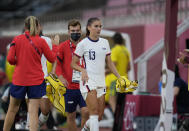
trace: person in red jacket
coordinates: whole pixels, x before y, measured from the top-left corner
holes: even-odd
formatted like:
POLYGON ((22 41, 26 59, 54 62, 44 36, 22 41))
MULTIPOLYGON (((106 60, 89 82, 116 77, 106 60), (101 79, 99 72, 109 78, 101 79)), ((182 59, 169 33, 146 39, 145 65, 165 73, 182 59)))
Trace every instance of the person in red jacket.
POLYGON ((77 130, 76 121, 75 123, 76 115, 76 107, 79 105, 81 109, 81 127, 83 127, 88 118, 88 110, 86 106, 86 104, 81 94, 79 85, 80 77, 80 72, 73 70, 70 65, 71 65, 72 58, 78 42, 80 41, 81 33, 81 25, 79 21, 77 20, 70 20, 68 24, 68 29, 69 39, 65 41, 62 43, 60 43, 58 51, 58 57, 56 69, 56 73, 63 84, 67 87, 66 94, 64 95, 65 99, 65 111, 67 112, 67 116, 68 130, 71 131, 75 131, 77 130))
POLYGON ((16 113, 17 113, 22 99, 26 99, 25 98, 26 93, 29 99, 29 107, 28 111, 30 116, 30 130, 33 131, 37 131, 38 127, 38 113, 40 98, 44 95, 46 94, 46 85, 44 79, 44 74, 42 70, 41 61, 41 56, 43 53, 48 60, 49 61, 53 63, 56 59, 56 55, 57 49, 56 45, 53 45, 53 49, 52 52, 44 39, 43 39, 38 35, 40 30, 40 26, 39 21, 36 17, 32 16, 30 16, 25 19, 25 30, 24 34, 19 35, 14 38, 10 46, 10 50, 9 50, 7 58, 8 62, 12 65, 15 65, 15 70, 13 76, 12 84, 10 88, 10 102, 7 114, 5 118, 4 127, 3 126, 3 131, 10 131, 10 129, 14 121, 16 113))

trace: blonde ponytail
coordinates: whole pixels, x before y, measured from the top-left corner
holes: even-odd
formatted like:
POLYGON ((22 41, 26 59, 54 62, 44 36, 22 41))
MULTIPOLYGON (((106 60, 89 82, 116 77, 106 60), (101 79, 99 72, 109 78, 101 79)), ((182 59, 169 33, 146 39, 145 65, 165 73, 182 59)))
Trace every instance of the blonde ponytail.
POLYGON ((30 16, 26 18, 25 21, 25 25, 26 29, 28 29, 30 33, 30 36, 34 36, 38 34, 39 33, 38 30, 39 22, 37 18, 33 16, 30 16))

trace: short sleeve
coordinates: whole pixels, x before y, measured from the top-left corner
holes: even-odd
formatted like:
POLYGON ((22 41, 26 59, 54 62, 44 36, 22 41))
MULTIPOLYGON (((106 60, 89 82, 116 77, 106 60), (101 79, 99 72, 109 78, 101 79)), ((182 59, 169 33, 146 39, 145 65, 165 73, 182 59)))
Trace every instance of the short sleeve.
POLYGON ((179 87, 180 89, 181 84, 181 80, 177 78, 175 78, 174 85, 175 86, 179 87))
POLYGON ((52 42, 50 38, 48 39, 47 40, 47 44, 48 44, 50 49, 52 50, 52 42))
POLYGON ((84 55, 84 51, 83 42, 81 41, 82 42, 78 43, 75 51, 74 54, 75 55, 79 57, 82 57, 84 55))
POLYGON ((17 37, 15 37, 12 42, 11 41, 10 47, 7 58, 8 62, 12 65, 15 65, 16 63, 16 50, 15 46, 16 46, 17 37))
POLYGON ((107 45, 106 49, 107 47, 106 54, 106 55, 110 55, 111 53, 111 52, 108 40, 106 40, 106 47, 107 45))
POLYGON ((41 38, 45 39, 46 42, 51 50, 52 50, 52 42, 50 38, 45 36, 41 36, 41 38))
POLYGON ((50 49, 46 41, 42 38, 39 40, 41 40, 40 43, 42 48, 42 52, 49 62, 53 63, 56 59, 57 55, 58 47, 57 45, 53 45, 53 47, 52 52, 50 49))

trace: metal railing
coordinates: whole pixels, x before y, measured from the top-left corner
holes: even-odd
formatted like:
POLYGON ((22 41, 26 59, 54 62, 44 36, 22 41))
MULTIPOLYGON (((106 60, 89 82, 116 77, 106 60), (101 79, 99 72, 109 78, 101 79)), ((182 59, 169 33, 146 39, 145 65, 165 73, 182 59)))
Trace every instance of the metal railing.
MULTIPOLYGON (((138 70, 137 74, 137 78, 139 82, 139 87, 140 87, 138 91, 146 92, 147 90, 147 67, 148 69, 147 65, 148 59, 149 61, 151 57, 152 57, 158 53, 163 49, 164 45, 164 38, 163 38, 160 40, 149 49, 141 55, 136 59, 135 58, 134 63, 137 63, 137 72, 138 70)), ((178 24, 177 31, 177 37, 178 37, 184 32, 188 29, 189 29, 189 18, 185 19, 179 26, 178 24)))

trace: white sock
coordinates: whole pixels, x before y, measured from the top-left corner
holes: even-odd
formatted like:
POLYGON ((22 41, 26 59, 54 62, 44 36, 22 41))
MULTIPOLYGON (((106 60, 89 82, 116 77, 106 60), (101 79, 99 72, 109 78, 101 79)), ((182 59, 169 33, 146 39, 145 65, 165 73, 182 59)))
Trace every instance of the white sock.
POLYGON ((27 113, 27 119, 26 124, 26 128, 29 129, 29 113, 27 113))
POLYGON ((81 131, 89 131, 90 129, 90 120, 89 119, 85 122, 84 126, 81 131))
POLYGON ((98 119, 98 115, 90 115, 90 131, 99 131, 99 124, 98 119))
POLYGON ((88 119, 85 124, 84 126, 87 126, 85 127, 90 128, 90 119, 88 119))
POLYGON ((40 113, 39 120, 39 124, 40 128, 45 122, 46 124, 47 119, 48 121, 49 113, 47 116, 42 113, 40 113))

